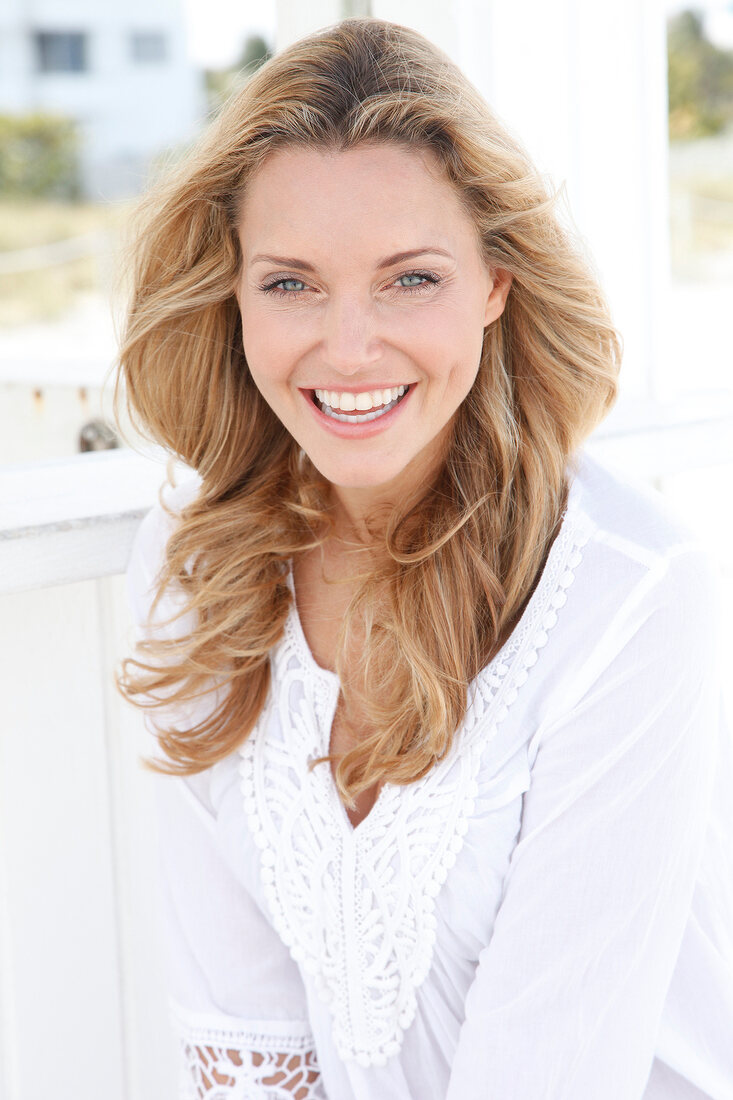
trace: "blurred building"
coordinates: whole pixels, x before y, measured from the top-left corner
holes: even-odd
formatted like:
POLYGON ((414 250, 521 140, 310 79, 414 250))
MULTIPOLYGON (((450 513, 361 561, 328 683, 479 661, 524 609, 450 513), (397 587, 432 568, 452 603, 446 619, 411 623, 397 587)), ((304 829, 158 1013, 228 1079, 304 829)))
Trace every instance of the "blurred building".
POLYGON ((96 0, 2 0, 0 7, 0 111, 15 114, 38 111, 60 113, 78 121, 82 138, 82 171, 85 190, 90 197, 113 198, 139 192, 149 164, 159 153, 190 138, 205 111, 202 79, 187 56, 182 0, 125 0, 124 4, 100 3, 96 0))

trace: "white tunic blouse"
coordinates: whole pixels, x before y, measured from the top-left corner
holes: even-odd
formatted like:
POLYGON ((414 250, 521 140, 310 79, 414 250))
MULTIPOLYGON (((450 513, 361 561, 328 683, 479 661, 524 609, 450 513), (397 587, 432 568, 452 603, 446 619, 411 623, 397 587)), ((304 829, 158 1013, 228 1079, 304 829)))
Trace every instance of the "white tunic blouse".
MULTIPOLYGON (((326 752, 340 685, 335 674, 318 666, 309 650, 293 603, 283 636, 271 654, 273 686, 255 729, 238 751, 197 776, 156 778, 173 1018, 181 1035, 181 1097, 212 1100, 700 1100, 733 1100, 733 752, 723 726, 716 649, 716 598, 706 558, 652 497, 583 456, 572 476, 567 511, 540 580, 512 637, 471 685, 468 712, 450 755, 410 787, 385 784, 370 814, 354 829, 340 801, 327 763, 309 771, 309 760, 326 752)), ((156 506, 140 526, 128 572, 131 605, 142 631, 172 519, 156 506)), ((168 494, 169 505, 179 509, 197 490, 190 483, 168 494)), ((156 617, 162 620, 177 603, 172 592, 156 617)), ((191 709, 175 716, 179 727, 194 717, 191 709)))

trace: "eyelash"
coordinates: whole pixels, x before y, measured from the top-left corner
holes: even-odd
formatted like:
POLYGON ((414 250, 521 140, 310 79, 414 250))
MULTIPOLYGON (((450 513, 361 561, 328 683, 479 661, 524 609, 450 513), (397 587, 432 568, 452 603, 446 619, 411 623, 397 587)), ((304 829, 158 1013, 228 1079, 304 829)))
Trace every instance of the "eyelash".
MULTIPOLYGON (((406 293, 411 294, 424 292, 425 288, 432 285, 437 285, 442 281, 440 276, 434 272, 419 270, 415 270, 402 273, 395 281, 402 278, 417 277, 421 278, 425 281, 413 287, 400 287, 396 288, 406 293)), ((281 277, 260 285, 259 290, 277 297, 297 298, 304 290, 294 291, 283 290, 280 284, 286 282, 300 282, 307 286, 303 281, 294 277, 281 277)))
POLYGON ((415 276, 420 277, 426 281, 413 287, 402 287, 399 289, 411 293, 420 292, 430 285, 437 285, 442 281, 439 275, 430 271, 415 270, 402 273, 398 278, 407 278, 415 276))

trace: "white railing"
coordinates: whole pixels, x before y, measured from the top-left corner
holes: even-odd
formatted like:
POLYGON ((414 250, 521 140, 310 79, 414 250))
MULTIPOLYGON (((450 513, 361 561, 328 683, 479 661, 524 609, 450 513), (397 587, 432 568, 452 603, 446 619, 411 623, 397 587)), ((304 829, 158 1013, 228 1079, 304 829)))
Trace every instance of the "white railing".
MULTIPOLYGON (((152 450, 149 457, 124 449, 88 453, 53 461, 10 467, 0 471, 0 591, 18 591, 119 574, 125 570, 134 534, 141 517, 151 506, 166 475, 165 456, 152 450)), ((176 466, 177 476, 185 475, 185 466, 176 466)))
MULTIPOLYGON (((125 449, 90 453, 59 460, 0 469, 0 593, 39 588, 123 573, 137 524, 153 502, 165 476, 165 457, 153 450, 148 457, 125 449)), ((698 393, 681 402, 623 401, 591 439, 588 450, 640 480, 657 481, 675 472, 733 462, 733 393, 698 393)), ((174 467, 176 478, 192 476, 181 463, 174 467)))

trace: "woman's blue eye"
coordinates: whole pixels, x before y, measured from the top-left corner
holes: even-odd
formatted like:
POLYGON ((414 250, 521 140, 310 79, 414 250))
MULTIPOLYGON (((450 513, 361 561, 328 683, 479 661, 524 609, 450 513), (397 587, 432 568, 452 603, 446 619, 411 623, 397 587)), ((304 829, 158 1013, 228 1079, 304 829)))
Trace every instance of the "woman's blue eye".
POLYGON ((295 279, 285 279, 280 281, 274 285, 288 292, 298 292, 305 289, 305 285, 302 281, 295 279))
POLYGON ((414 287, 419 285, 426 281, 426 276, 419 274, 408 274, 400 277, 397 281, 406 287, 414 287))

